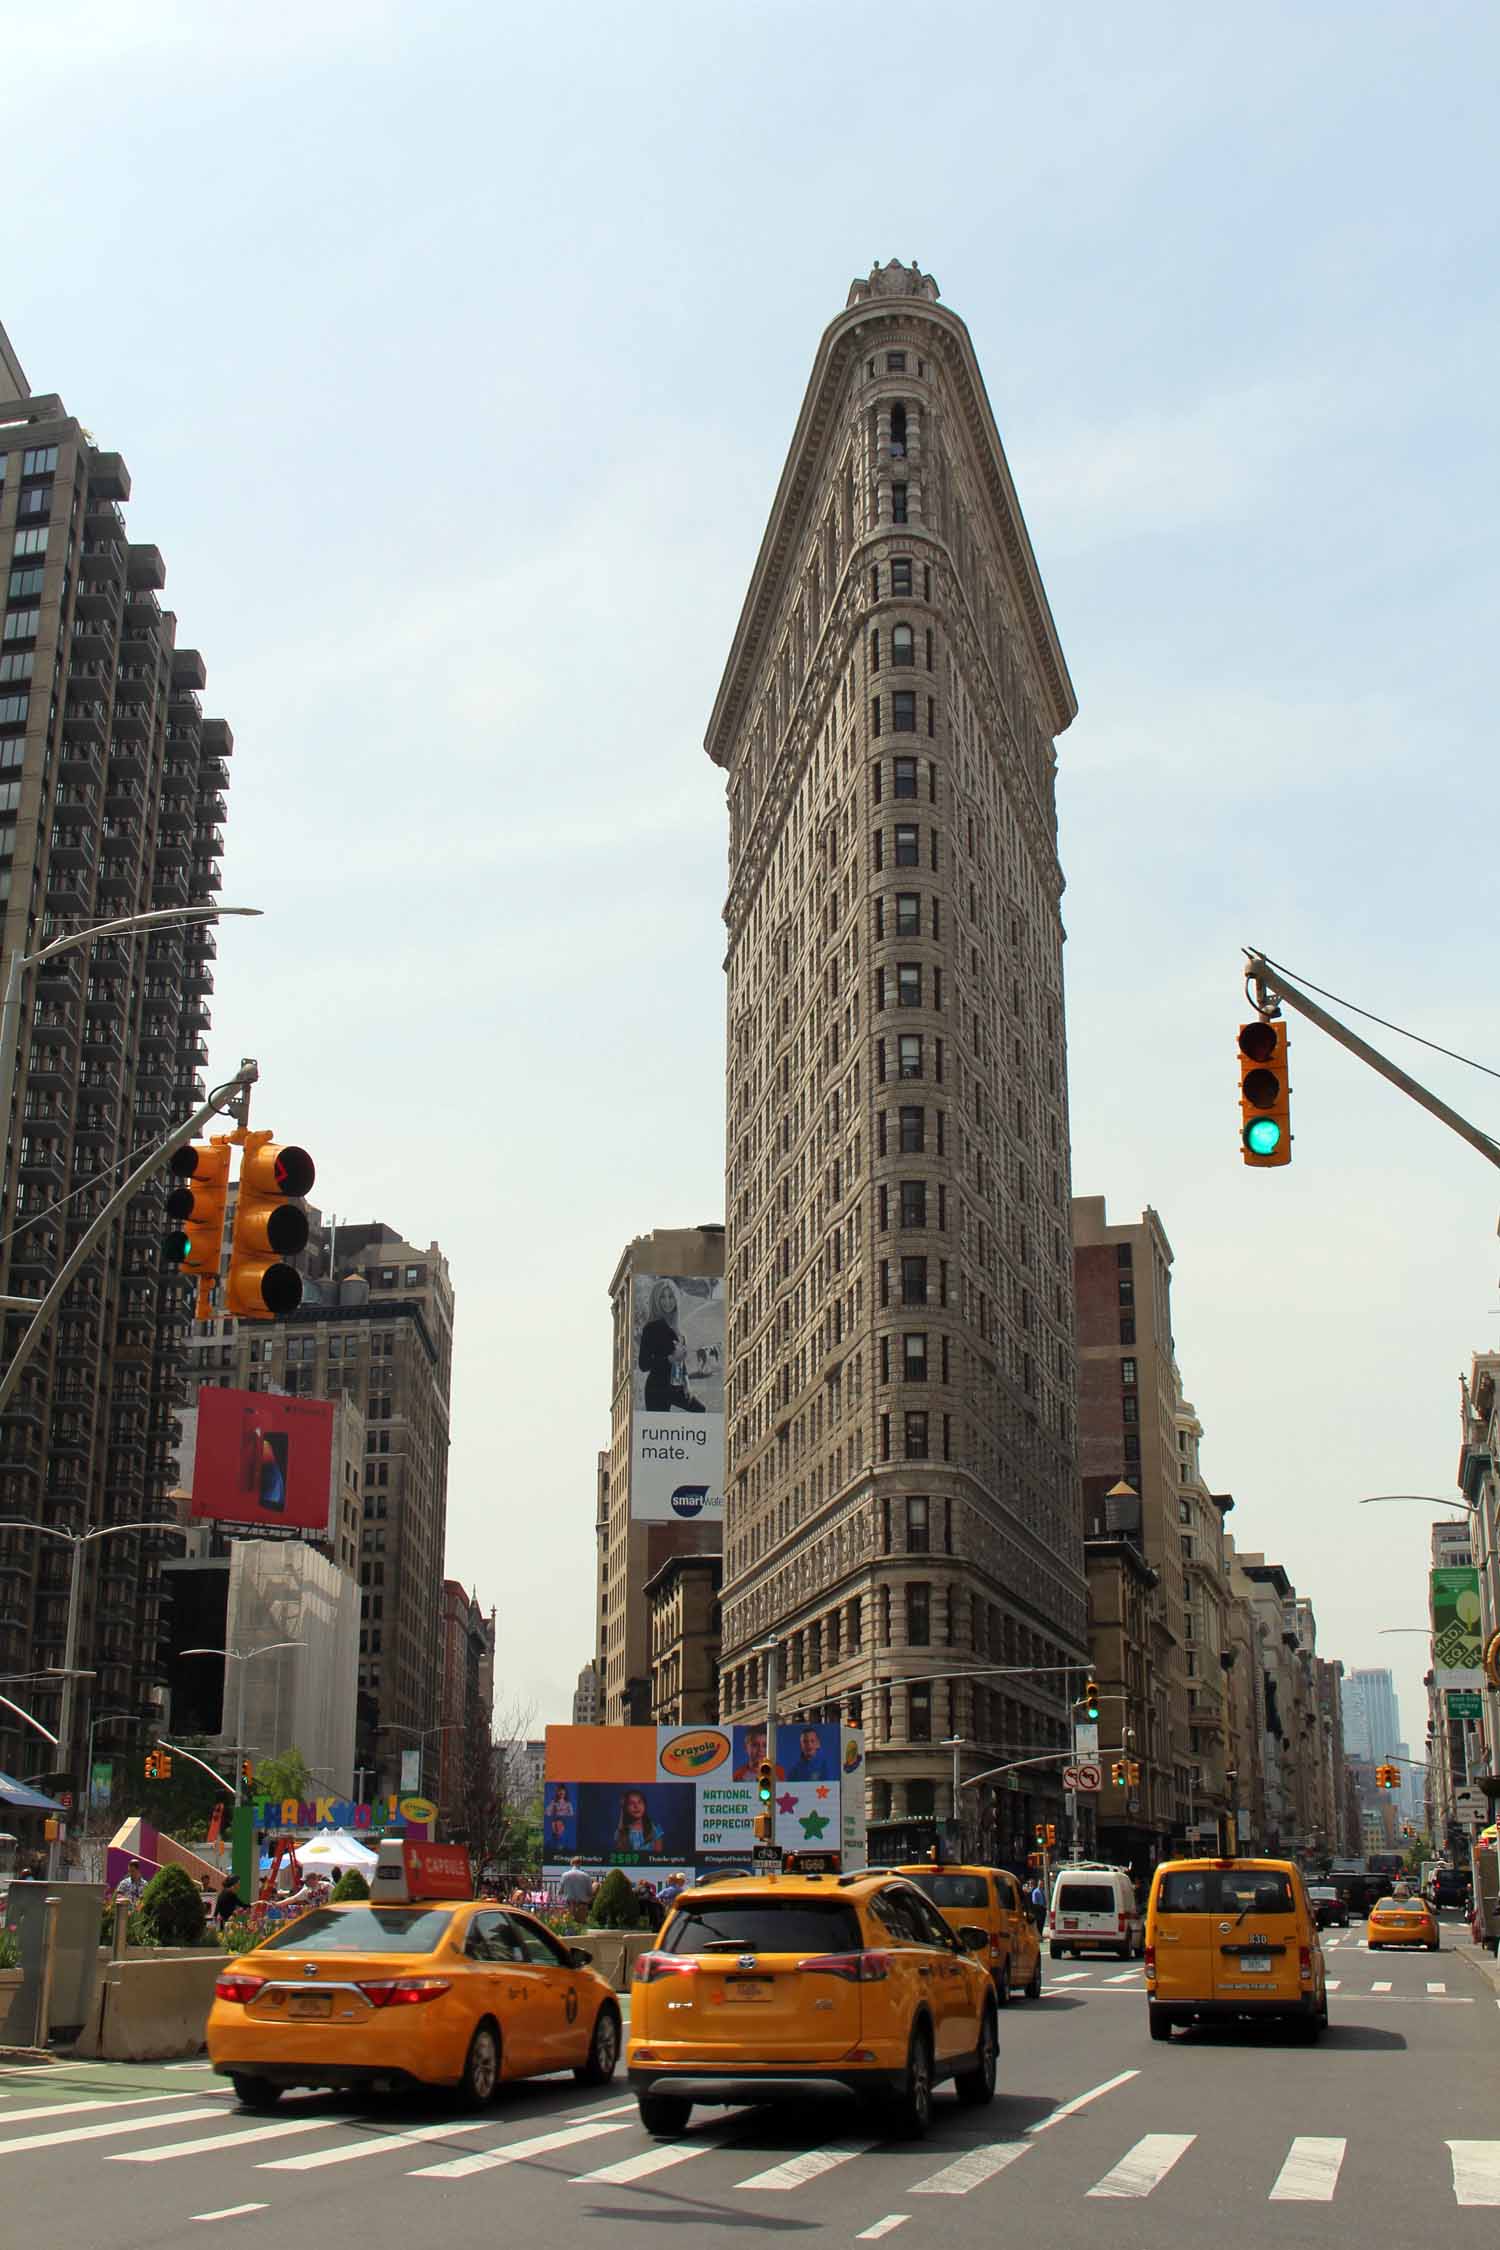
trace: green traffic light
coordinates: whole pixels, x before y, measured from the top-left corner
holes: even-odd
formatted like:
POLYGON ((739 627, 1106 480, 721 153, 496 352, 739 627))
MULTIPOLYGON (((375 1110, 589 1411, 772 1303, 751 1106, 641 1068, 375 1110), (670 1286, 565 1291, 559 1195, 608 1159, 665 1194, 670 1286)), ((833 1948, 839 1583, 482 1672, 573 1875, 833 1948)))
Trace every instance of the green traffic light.
POLYGON ((164 1239, 163 1246, 164 1262, 170 1265, 181 1265, 188 1257, 192 1248, 191 1238, 184 1232, 169 1232, 164 1239))
POLYGON ((1253 1121, 1246 1129, 1245 1136, 1246 1146, 1254 1155, 1265 1156, 1274 1153, 1280 1143, 1282 1135, 1281 1123, 1273 1118, 1261 1118, 1253 1121))

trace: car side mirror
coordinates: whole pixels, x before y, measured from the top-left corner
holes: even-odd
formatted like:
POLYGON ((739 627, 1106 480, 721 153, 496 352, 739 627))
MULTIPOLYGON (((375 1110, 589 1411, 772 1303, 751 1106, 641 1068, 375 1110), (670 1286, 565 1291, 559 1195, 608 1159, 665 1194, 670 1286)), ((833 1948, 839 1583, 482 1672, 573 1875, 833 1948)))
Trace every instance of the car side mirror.
POLYGON ((592 1966, 593 1957, 592 1952, 587 1948, 574 1945, 569 1948, 569 1959, 572 1966, 578 1968, 592 1966))
POLYGON ((983 1950, 989 1943, 988 1933, 982 1928, 976 1925, 961 1925, 957 1933, 960 1944, 966 1952, 977 1952, 983 1950))

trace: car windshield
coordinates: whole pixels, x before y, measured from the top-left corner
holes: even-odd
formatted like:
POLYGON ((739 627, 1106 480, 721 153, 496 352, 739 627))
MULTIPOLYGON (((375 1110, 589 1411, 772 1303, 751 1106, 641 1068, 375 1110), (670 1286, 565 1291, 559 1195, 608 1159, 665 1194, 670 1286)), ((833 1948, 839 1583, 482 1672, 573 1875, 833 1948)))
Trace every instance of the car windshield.
POLYGON ((300 1952, 423 1955, 436 1951, 453 1918, 450 1910, 360 1905, 319 1908, 263 1941, 261 1950, 293 1949, 300 1952))
POLYGON ((1162 1876, 1156 1902, 1158 1913, 1200 1913, 1232 1916, 1290 1914, 1295 1907, 1289 1878, 1282 1872, 1255 1869, 1227 1870, 1202 1867, 1174 1871, 1162 1876))
POLYGON ((939 1908, 987 1911, 989 1903, 987 1883, 981 1876, 909 1871, 909 1878, 939 1908))
POLYGON ((1309 1898, 1314 1901, 1321 1902, 1337 1901, 1338 1894, 1335 1889, 1330 1886, 1315 1885, 1309 1887, 1309 1898))
POLYGON ((676 1911, 660 1938, 660 1950, 673 1953, 739 1952, 800 1954, 819 1952, 853 1952, 862 1948, 858 1917, 847 1899, 719 1895, 676 1911))

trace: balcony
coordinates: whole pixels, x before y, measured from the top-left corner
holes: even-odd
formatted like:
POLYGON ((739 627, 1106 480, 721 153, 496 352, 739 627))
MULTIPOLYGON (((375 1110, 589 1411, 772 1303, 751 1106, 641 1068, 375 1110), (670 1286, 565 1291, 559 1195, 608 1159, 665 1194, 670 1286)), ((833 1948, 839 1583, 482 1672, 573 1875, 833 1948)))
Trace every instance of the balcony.
POLYGON ((66 702, 63 720, 64 740, 102 745, 105 737, 108 713, 106 703, 96 695, 69 696, 66 702))
POLYGON ((80 549, 80 565, 91 580, 102 583, 108 580, 118 581, 123 574, 125 566, 125 552, 121 544, 113 538, 87 538, 80 549))
POLYGON ((113 618, 102 612, 92 615, 76 611, 70 635, 70 645, 75 657, 106 659, 112 654, 115 644, 115 627, 113 618))
POLYGON ((143 700, 137 695, 125 700, 117 697, 114 707, 112 723, 114 741, 148 739, 151 727, 151 708, 149 702, 143 700))
POLYGON ((154 545, 131 543, 128 549, 129 579, 132 596, 152 590, 159 590, 165 586, 165 567, 160 551, 154 545))
POLYGON ((65 1167, 61 1143, 48 1139, 37 1139, 27 1136, 21 1142, 18 1170, 21 1181, 50 1187, 60 1193, 65 1179, 65 1167))
POLYGON ((171 677, 174 694, 180 691, 202 690, 206 684, 206 668, 199 650, 188 648, 179 648, 173 652, 171 677))
POLYGON ((91 830, 81 825, 53 826, 50 838, 49 867, 62 866, 91 869, 97 856, 97 847, 91 830))
POLYGON ((107 538, 123 544, 125 539, 125 525, 121 509, 112 497, 107 497, 92 483, 85 504, 85 530, 89 538, 107 538))
POLYGON ((110 765, 108 797, 112 795, 117 781, 130 782, 143 786, 146 778, 148 762, 144 745, 127 735, 112 737, 110 743, 110 765))
MULTIPOLYGON (((104 801, 108 815, 127 823, 132 832, 137 832, 146 810, 147 801, 141 781, 134 774, 124 771, 119 763, 111 759, 104 794, 104 801)), ((132 758, 131 763, 139 764, 140 760, 132 758)))
POLYGON ((46 889, 46 903, 49 912, 72 917, 87 913, 90 903, 91 882, 89 874, 81 868, 60 868, 49 871, 46 889))
POLYGON ((121 591, 118 578, 92 575, 80 579, 75 592, 75 618, 97 620, 101 629, 107 624, 112 639, 120 609, 121 591))
POLYGON ((103 773, 103 762, 99 740, 86 733, 71 738, 65 733, 59 753, 59 776, 72 782, 98 789, 103 773))
MULTIPOLYGON (((200 822, 222 823, 227 816, 227 805, 223 793, 211 787, 199 793, 197 801, 197 816, 200 822)), ((222 840, 218 848, 222 851, 222 840)))
POLYGON ((144 627, 159 633, 161 618, 160 605, 151 591, 132 585, 127 591, 125 599, 125 616, 132 626, 138 629, 144 627))

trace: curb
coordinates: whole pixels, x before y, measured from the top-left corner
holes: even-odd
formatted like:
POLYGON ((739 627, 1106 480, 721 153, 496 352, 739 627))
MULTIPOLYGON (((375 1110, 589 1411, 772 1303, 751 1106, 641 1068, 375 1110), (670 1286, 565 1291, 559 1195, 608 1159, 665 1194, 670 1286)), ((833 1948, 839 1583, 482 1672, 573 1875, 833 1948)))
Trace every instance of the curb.
POLYGON ((49 2066, 58 2059, 49 2051, 32 2047, 10 2046, 0 2046, 0 2063, 49 2066))
POLYGON ((1486 1983, 1496 1995, 1500 1998, 1500 1960, 1470 1943, 1453 1949, 1456 1955, 1486 1983))

